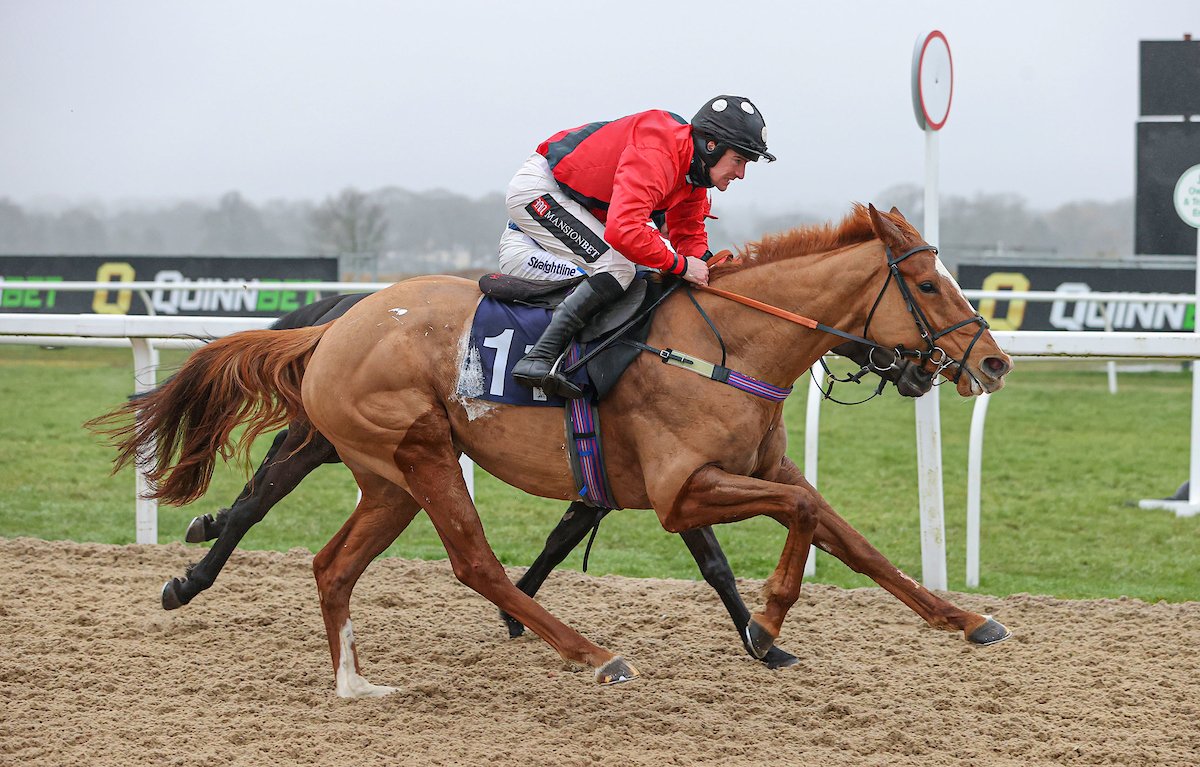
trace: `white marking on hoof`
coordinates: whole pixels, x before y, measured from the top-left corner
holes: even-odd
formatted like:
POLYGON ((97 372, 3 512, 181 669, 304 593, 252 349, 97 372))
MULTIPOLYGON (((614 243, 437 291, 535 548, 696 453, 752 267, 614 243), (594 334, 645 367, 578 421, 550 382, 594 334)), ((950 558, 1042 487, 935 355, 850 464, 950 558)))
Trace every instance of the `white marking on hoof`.
POLYGON ((339 662, 336 674, 336 692, 339 697, 346 698, 379 697, 395 692, 397 688, 372 684, 355 670, 354 657, 354 640, 351 622, 347 620, 340 632, 339 662))

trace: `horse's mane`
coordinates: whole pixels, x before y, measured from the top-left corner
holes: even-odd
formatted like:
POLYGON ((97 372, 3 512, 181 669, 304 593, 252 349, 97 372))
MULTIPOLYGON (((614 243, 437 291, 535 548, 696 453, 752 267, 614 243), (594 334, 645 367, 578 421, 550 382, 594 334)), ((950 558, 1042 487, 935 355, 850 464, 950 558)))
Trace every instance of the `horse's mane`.
MULTIPOLYGON (((837 224, 831 222, 797 227, 787 232, 767 235, 758 241, 748 243, 740 250, 738 258, 730 260, 714 269, 714 276, 719 276, 726 273, 780 260, 817 253, 828 252, 875 239, 876 235, 871 222, 868 207, 860 203, 855 203, 850 212, 837 224)), ((899 214, 881 213, 906 231, 918 237, 916 230, 899 214)))

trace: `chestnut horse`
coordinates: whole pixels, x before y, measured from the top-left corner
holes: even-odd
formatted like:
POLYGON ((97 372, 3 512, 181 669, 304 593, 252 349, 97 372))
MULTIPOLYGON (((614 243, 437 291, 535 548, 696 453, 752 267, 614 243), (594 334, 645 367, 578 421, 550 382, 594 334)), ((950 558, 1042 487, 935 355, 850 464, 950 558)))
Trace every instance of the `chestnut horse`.
MULTIPOLYGON (((528 493, 565 500, 576 494, 558 410, 496 406, 460 393, 460 373, 470 366, 467 337, 480 292, 470 280, 433 276, 400 282, 363 300, 335 323, 293 331, 247 331, 220 339, 193 354, 169 383, 97 421, 109 425, 119 450, 117 466, 136 460, 147 466, 155 497, 176 505, 196 500, 208 486, 216 456, 244 455, 255 436, 295 419, 306 419, 330 441, 356 478, 363 497, 343 527, 313 561, 339 696, 384 695, 393 688, 373 685, 362 676, 349 615, 350 592, 367 565, 424 509, 441 537, 457 578, 547 641, 565 660, 594 669, 596 681, 609 684, 638 677, 633 665, 567 627, 510 582, 489 546, 459 469, 458 456, 464 452, 495 477, 528 493), (235 442, 231 432, 244 423, 246 432, 235 442)), ((968 397, 1000 389, 1011 364, 928 244, 899 213, 857 206, 840 225, 805 228, 750 244, 740 262, 714 268, 711 279, 724 294, 695 296, 706 318, 679 292, 659 306, 648 342, 709 358, 724 352, 730 368, 779 389, 789 386, 850 331, 921 360, 968 397), (751 296, 778 316, 747 308, 726 296, 751 296)), ((782 403, 688 375, 643 354, 600 406, 611 486, 621 507, 654 509, 664 529, 675 532, 766 515, 788 528, 778 565, 763 587, 763 605, 746 626, 749 644, 759 658, 771 648, 799 591, 808 548, 813 541, 881 584, 931 624, 985 644, 1009 633, 992 618, 959 609, 927 591, 891 565, 829 506, 787 457, 782 403)))
MULTIPOLYGON (((321 465, 341 462, 334 448, 321 434, 313 432, 307 422, 295 421, 276 436, 264 459, 231 507, 193 518, 187 529, 185 539, 189 544, 215 540, 199 562, 187 566, 184 576, 169 579, 161 589, 162 608, 172 610, 185 606, 214 583, 233 551, 252 526, 261 521, 277 502, 294 490, 304 478, 321 465)), ((541 552, 516 583, 518 589, 534 597, 548 576, 598 525, 610 510, 572 501, 556 527, 551 531, 541 552)), ((716 591, 727 610, 747 652, 754 656, 744 631, 751 617, 739 594, 734 575, 711 527, 706 526, 679 533, 705 580, 716 591)), ((919 397, 933 386, 930 374, 910 359, 886 368, 878 368, 870 357, 875 348, 848 340, 832 351, 861 365, 854 377, 838 381, 858 380, 869 371, 881 377, 875 390, 877 394, 890 381, 904 397, 919 397)), ((368 294, 329 297, 280 318, 270 329, 285 329, 315 325, 335 319, 368 294)), ((776 645, 758 660, 773 670, 795 665, 797 658, 776 645)), ((501 614, 511 638, 523 634, 524 626, 510 616, 501 614)))

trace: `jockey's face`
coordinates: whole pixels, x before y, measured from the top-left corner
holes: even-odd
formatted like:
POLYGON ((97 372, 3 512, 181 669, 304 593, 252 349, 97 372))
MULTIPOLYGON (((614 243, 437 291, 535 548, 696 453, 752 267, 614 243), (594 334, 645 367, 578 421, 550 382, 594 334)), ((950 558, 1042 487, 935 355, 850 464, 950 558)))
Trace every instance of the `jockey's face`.
POLYGON ((733 149, 726 149, 724 155, 710 168, 710 178, 715 188, 720 191, 725 191, 733 180, 744 178, 748 159, 733 149))

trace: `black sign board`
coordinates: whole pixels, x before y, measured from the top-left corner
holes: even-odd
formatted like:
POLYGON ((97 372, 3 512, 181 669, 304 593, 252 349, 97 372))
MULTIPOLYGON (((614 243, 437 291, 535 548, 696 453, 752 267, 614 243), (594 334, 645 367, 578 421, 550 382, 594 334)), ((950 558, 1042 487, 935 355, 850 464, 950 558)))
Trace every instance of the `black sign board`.
POLYGON ((145 314, 201 316, 279 316, 320 298, 320 292, 288 290, 287 282, 337 282, 339 265, 336 258, 297 257, 293 258, 239 257, 63 256, 0 256, 0 312, 80 313, 145 314), (121 283, 134 282, 180 282, 187 281, 227 283, 228 289, 208 291, 159 289, 142 293, 121 288, 121 283), (112 282, 113 288, 89 292, 23 289, 25 281, 112 282))
POLYGON ((1140 115, 1145 116, 1169 116, 1200 115, 1200 41, 1185 40, 1181 41, 1140 41, 1140 115))
POLYGON ((1063 300, 1051 302, 1010 301, 987 299, 974 302, 982 314, 996 330, 1049 330, 1104 331, 1109 320, 1114 331, 1143 331, 1176 332, 1193 330, 1195 322, 1194 308, 1190 302, 1169 303, 1139 302, 1111 304, 1111 316, 1106 318, 1107 302, 1073 300, 1070 292, 1123 292, 1189 294, 1195 289, 1194 269, 1154 269, 1065 266, 1031 266, 1013 265, 993 266, 960 264, 958 270, 959 284, 965 289, 1064 292, 1063 300))
POLYGON ((1137 127, 1137 175, 1135 205, 1135 253, 1142 255, 1196 255, 1196 231, 1179 217, 1174 206, 1174 189, 1181 175, 1194 165, 1200 164, 1200 122, 1138 122, 1137 127))

